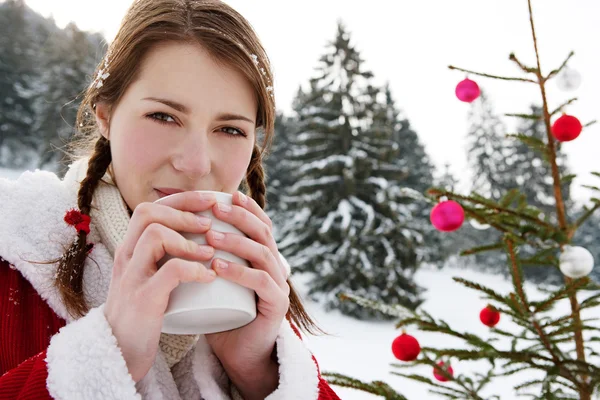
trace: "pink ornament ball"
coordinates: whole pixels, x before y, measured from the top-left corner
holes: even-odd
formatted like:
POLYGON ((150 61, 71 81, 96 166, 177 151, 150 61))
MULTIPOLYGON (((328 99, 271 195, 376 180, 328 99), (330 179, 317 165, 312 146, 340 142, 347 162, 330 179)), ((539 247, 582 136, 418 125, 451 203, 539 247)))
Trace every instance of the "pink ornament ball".
POLYGON ((431 222, 435 228, 443 232, 451 232, 460 228, 464 221, 465 217, 463 208, 460 204, 452 200, 449 200, 438 203, 432 210, 430 216, 431 222))
POLYGON ((473 102, 476 99, 480 96, 480 89, 478 84, 474 81, 467 78, 457 84, 455 92, 457 98, 461 101, 469 103, 473 102))

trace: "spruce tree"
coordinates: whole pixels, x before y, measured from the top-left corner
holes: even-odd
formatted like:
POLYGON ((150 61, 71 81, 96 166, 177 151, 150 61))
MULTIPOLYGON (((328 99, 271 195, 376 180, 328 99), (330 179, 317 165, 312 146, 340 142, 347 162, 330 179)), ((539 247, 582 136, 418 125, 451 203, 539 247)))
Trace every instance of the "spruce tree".
POLYGON ((0 144, 0 165, 10 165, 23 166, 27 160, 22 158, 22 148, 33 145, 32 134, 30 127, 34 117, 31 101, 32 95, 32 79, 34 75, 33 65, 35 65, 30 34, 25 16, 26 12, 26 6, 23 0, 10 0, 0 5, 0 144))
POLYGON ((38 148, 39 156, 38 168, 58 170, 59 162, 63 157, 62 149, 76 131, 74 125, 79 102, 79 96, 90 82, 100 53, 86 33, 81 31, 73 24, 69 24, 63 31, 57 31, 51 36, 46 45, 42 56, 43 65, 40 71, 40 84, 35 100, 36 119, 33 128, 39 144, 38 148))
POLYGON ((403 178, 403 171, 395 161, 398 147, 393 140, 393 130, 381 120, 380 112, 383 108, 377 99, 383 91, 372 84, 373 73, 365 70, 358 51, 350 42, 350 36, 340 22, 335 39, 321 58, 315 77, 311 79, 307 90, 300 89, 294 103, 296 127, 282 165, 284 169, 290 172, 293 183, 281 200, 287 213, 287 223, 281 227, 280 249, 295 271, 311 273, 309 296, 323 300, 328 308, 338 308, 343 312, 360 318, 387 317, 379 312, 365 309, 348 302, 341 302, 336 295, 341 291, 350 291, 374 300, 380 300, 413 308, 419 305, 421 289, 413 282, 413 275, 418 263, 417 249, 423 235, 410 225, 415 207, 405 199, 414 193, 399 190, 394 184, 403 178))

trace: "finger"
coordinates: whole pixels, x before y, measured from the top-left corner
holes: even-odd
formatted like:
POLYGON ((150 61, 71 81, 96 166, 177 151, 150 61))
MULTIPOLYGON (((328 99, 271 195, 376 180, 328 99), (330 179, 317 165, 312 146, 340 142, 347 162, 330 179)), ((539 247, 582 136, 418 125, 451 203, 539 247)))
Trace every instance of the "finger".
MULTIPOLYGON (((272 227, 266 223, 258 216, 248 209, 240 206, 234 205, 227 208, 228 204, 218 203, 213 207, 213 214, 219 219, 231 224, 237 228, 250 238, 255 241, 268 247, 275 256, 284 277, 287 277, 287 269, 278 256, 279 252, 278 248, 272 233, 272 227)), ((257 206, 250 208, 259 210, 263 215, 264 213, 255 201, 254 204, 257 206)), ((245 196, 241 192, 237 192, 237 196, 245 196)), ((269 223, 272 221, 265 215, 269 223)))
POLYGON ((281 286, 285 283, 284 273, 278 259, 277 260, 269 248, 249 238, 237 234, 229 233, 224 233, 211 230, 206 233, 207 243, 216 249, 222 250, 233 254, 252 263, 253 267, 262 270, 271 275, 277 284, 281 286))
POLYGON ((234 194, 232 201, 234 205, 237 205, 248 210, 251 213, 255 215, 272 230, 273 226, 272 222, 262 207, 260 207, 256 201, 250 197, 245 195, 239 191, 234 194))
POLYGON ((259 298, 267 304, 259 304, 259 308, 263 314, 284 315, 288 311, 289 305, 289 296, 290 288, 286 281, 284 287, 279 286, 267 272, 261 270, 249 268, 243 265, 227 261, 219 258, 215 258, 212 263, 213 270, 221 277, 230 281, 251 289, 255 291, 259 298))
POLYGON ((156 272, 156 263, 163 258, 167 254, 173 257, 186 259, 193 261, 207 261, 214 257, 214 248, 208 245, 200 245, 190 240, 185 239, 182 235, 160 224, 153 223, 143 233, 134 250, 134 253, 129 263, 131 271, 124 272, 135 274, 140 278, 153 276, 156 272))
POLYGON ((215 196, 211 194, 203 194, 195 192, 187 192, 180 195, 167 198, 159 204, 157 203, 142 203, 136 207, 125 235, 121 250, 124 251, 127 259, 132 257, 135 246, 142 234, 149 225, 153 223, 158 223, 166 226, 176 231, 194 233, 205 233, 210 227, 211 223, 210 219, 206 217, 197 216, 193 213, 208 210, 215 204, 216 200, 215 196))
POLYGON ((236 205, 231 206, 221 203, 217 203, 213 208, 213 214, 218 218, 234 226, 251 239, 268 247, 272 251, 277 252, 277 247, 273 237, 271 227, 269 226, 255 214, 244 208, 236 205))
POLYGON ((160 305, 160 309, 164 311, 167 306, 170 293, 181 283, 186 282, 194 282, 209 283, 215 280, 216 274, 213 270, 205 267, 200 263, 179 259, 171 259, 160 268, 152 278, 148 280, 142 290, 151 298, 160 305))

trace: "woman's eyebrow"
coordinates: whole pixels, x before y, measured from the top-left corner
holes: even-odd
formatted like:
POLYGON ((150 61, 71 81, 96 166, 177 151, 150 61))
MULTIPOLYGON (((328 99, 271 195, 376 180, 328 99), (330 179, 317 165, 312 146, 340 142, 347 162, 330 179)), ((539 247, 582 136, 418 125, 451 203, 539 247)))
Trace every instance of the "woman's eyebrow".
MULTIPOLYGON (((176 110, 185 114, 189 114, 190 110, 189 107, 177 102, 170 100, 161 98, 151 97, 147 97, 142 99, 161 103, 176 110)), ((230 113, 221 113, 215 118, 219 121, 227 121, 240 120, 255 124, 255 122, 251 119, 241 115, 230 113)))

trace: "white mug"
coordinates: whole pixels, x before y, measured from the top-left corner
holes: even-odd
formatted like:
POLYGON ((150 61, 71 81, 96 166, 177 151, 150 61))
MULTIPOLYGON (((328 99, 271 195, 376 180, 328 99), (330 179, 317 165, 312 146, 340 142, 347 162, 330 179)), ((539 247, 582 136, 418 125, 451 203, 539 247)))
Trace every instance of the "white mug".
MULTIPOLYGON (((162 327, 162 333, 179 334, 205 334, 225 331, 241 327, 253 321, 257 316, 255 291, 217 276, 211 283, 192 282, 182 283, 171 292, 162 327)), ((211 230, 220 232, 244 235, 239 229, 217 218, 212 214, 212 210, 195 213, 212 219, 211 230)), ((216 249, 214 257, 250 267, 249 262, 231 253, 216 249)), ((212 191, 197 191, 214 194, 218 202, 232 205, 232 195, 227 193, 212 191)), ((187 239, 202 245, 206 244, 205 234, 179 232, 187 239)), ((167 261, 174 257, 167 255, 157 263, 159 268, 167 261)), ((155 203, 161 203, 164 199, 179 195, 179 193, 158 199, 155 203)), ((202 263, 206 268, 211 268, 212 259, 202 263)))

